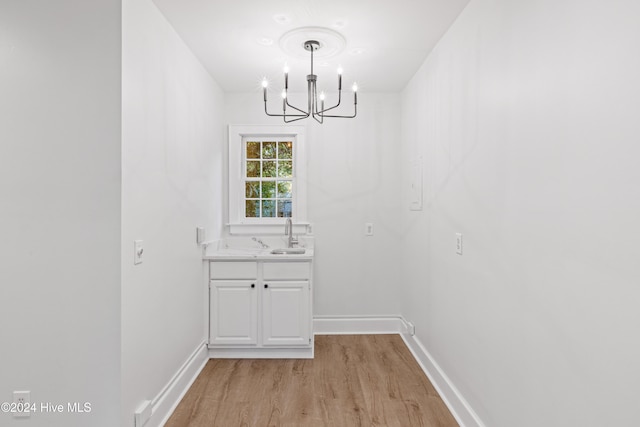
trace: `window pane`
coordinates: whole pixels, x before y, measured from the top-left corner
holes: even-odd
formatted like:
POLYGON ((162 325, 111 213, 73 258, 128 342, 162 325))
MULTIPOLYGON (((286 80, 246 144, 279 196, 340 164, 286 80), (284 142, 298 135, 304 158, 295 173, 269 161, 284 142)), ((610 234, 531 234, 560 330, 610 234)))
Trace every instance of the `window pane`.
POLYGON ((260 196, 260 182, 258 181, 249 181, 245 182, 245 197, 248 198, 259 198, 260 196))
POLYGON ((247 142, 246 149, 246 158, 249 159, 259 159, 260 157, 260 142, 256 141, 249 141, 251 142, 247 142))
POLYGON ((247 218, 254 217, 260 217, 260 208, 259 201, 257 200, 246 200, 245 205, 245 215, 247 218))
POLYGON ((276 162, 274 161, 263 161, 262 177, 275 177, 276 175, 276 162))
POLYGON ((278 217, 291 217, 292 215, 292 201, 290 200, 278 200, 278 217))
POLYGON ((263 200, 262 203, 262 217, 275 217, 276 211, 275 206, 276 208, 275 200, 263 200))
POLYGON ((262 151, 262 158, 265 159, 275 159, 276 157, 276 142, 263 142, 262 151))
POLYGON ((275 191, 276 183, 273 181, 263 181, 262 184, 262 198, 275 198, 275 191))
POLYGON ((290 142, 279 142, 278 145, 278 158, 281 159, 292 159, 292 142, 288 141, 290 142))
POLYGON ((260 161, 247 161, 247 177, 260 177, 260 161))
POLYGON ((292 162, 290 161, 278 161, 278 176, 281 177, 286 177, 291 178, 292 176, 292 162))
POLYGON ((277 197, 280 198, 290 198, 293 196, 291 195, 292 189, 292 183, 288 181, 279 181, 277 184, 277 197))

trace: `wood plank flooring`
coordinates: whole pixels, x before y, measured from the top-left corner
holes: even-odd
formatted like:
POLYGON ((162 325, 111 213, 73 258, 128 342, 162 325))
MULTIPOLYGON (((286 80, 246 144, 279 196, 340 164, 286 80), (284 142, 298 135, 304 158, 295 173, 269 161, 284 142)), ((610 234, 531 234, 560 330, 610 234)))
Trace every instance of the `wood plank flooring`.
POLYGON ((336 335, 338 336, 315 336, 315 359, 297 360, 215 359, 210 360, 167 422, 166 427, 233 427, 237 426, 260 427, 288 427, 317 426, 338 427, 369 426, 410 427, 414 426, 443 427, 459 426, 398 335, 336 335))

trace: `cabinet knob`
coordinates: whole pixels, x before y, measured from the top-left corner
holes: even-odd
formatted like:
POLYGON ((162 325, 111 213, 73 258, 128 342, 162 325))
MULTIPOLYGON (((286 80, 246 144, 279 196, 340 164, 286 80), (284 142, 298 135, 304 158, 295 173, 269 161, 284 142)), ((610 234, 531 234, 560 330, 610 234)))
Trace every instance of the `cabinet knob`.
POLYGON ((266 284, 264 286, 265 289, 269 287, 268 286, 270 285, 266 284))
POLYGON ((255 284, 251 284, 251 288, 255 288, 255 284))

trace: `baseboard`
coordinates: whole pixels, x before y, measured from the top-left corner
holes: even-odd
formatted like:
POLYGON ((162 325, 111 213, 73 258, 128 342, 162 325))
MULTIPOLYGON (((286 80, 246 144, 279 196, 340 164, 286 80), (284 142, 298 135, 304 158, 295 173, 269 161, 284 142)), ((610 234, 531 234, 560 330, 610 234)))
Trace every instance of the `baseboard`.
POLYGON ((167 421, 183 397, 189 389, 209 359, 205 340, 196 347, 196 348, 184 364, 180 368, 159 394, 152 401, 152 414, 150 418, 144 425, 144 427, 159 427, 164 425, 167 421))
POLYGON ((413 336, 407 333, 401 333, 400 335, 418 363, 429 379, 443 400, 458 423, 462 427, 485 427, 485 425, 467 402, 459 391, 440 367, 416 336, 413 336))
POLYGON ((315 316, 313 322, 314 330, 314 334, 319 335, 338 335, 361 334, 391 334, 404 333, 406 330, 406 326, 401 316, 315 316))
POLYGON ((208 352, 209 358, 224 359, 252 359, 256 358, 261 359, 313 359, 314 355, 314 347, 294 348, 252 348, 248 349, 236 348, 226 348, 218 346, 210 346, 208 352))

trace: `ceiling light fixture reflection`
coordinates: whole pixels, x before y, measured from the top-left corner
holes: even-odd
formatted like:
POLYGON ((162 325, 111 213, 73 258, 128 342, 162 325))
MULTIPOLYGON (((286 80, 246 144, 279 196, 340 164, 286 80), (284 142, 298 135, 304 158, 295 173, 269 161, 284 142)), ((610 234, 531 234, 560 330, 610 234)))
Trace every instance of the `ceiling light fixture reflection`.
POLYGON ((292 21, 291 17, 285 14, 277 14, 273 16, 274 21, 278 23, 278 24, 285 25, 291 23, 292 21))
POLYGON ((260 37, 256 39, 257 43, 263 46, 269 46, 273 45, 274 42, 273 39, 266 37, 260 37))
POLYGON ((335 28, 338 29, 342 29, 346 27, 347 26, 347 22, 348 21, 344 20, 339 19, 341 20, 337 20, 331 25, 335 28))
POLYGON ((356 117, 357 111, 357 84, 353 83, 354 105, 354 111, 353 115, 330 115, 325 113, 338 107, 341 103, 342 83, 342 68, 338 68, 338 100, 336 105, 325 109, 325 95, 323 91, 318 97, 317 91, 317 75, 314 74, 313 65, 313 55, 321 46, 319 42, 315 40, 309 40, 304 43, 304 48, 310 52, 311 64, 311 70, 309 75, 307 75, 307 109, 305 110, 295 107, 289 103, 288 94, 289 67, 285 65, 284 74, 284 88, 282 92, 282 114, 273 114, 268 112, 267 105, 267 99, 268 83, 265 78, 262 83, 265 112, 268 116, 282 117, 285 123, 289 123, 295 121, 305 119, 310 116, 318 122, 323 123, 325 117, 330 118, 352 118, 356 117), (287 113, 287 106, 296 111, 293 113, 287 113), (318 98, 320 99, 320 105, 318 108, 318 98))

